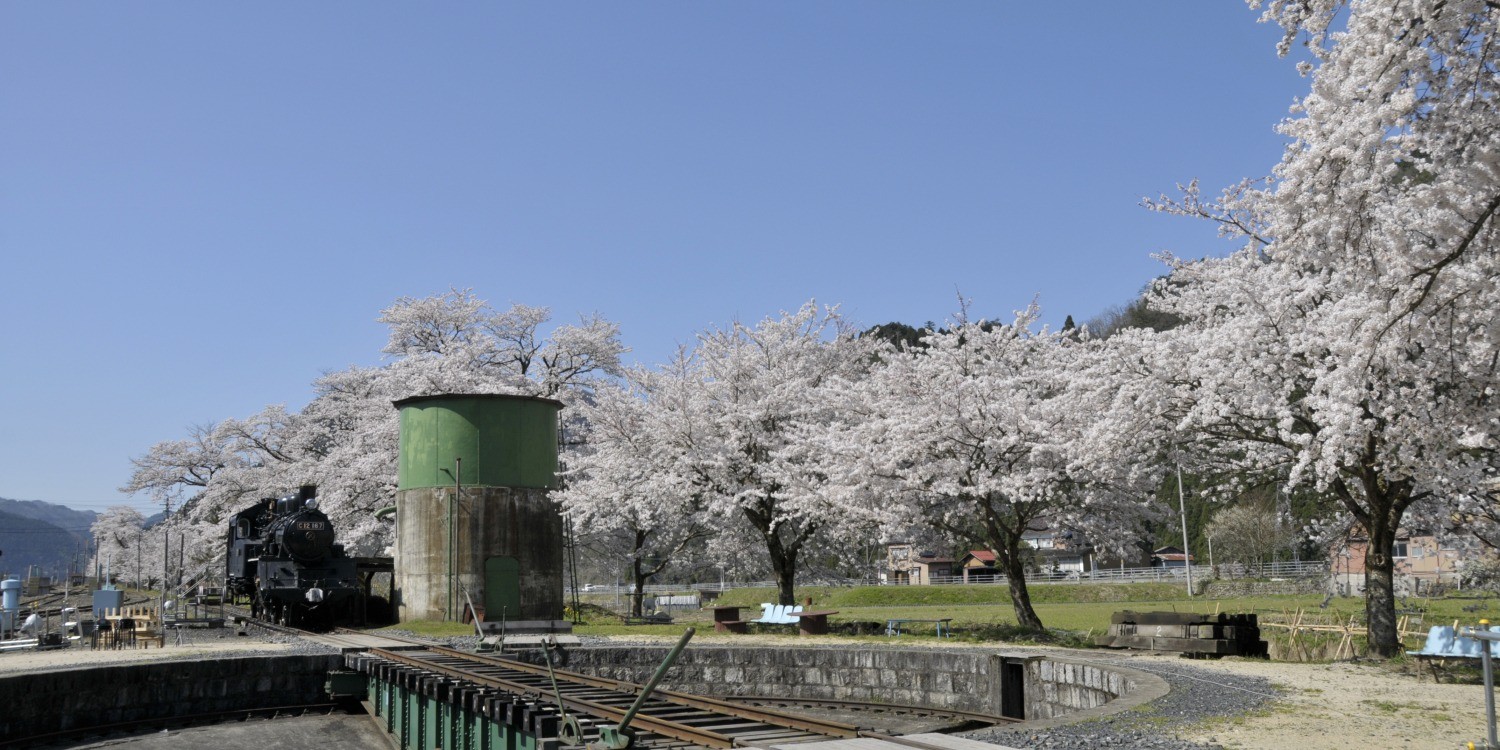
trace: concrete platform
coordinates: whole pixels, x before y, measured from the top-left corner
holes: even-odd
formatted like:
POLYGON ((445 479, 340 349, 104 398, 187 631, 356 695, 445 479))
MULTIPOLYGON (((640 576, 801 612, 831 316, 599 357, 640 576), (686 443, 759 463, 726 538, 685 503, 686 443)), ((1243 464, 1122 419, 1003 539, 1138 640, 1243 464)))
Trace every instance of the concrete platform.
POLYGON ((858 738, 776 745, 771 745, 770 750, 1015 750, 1015 748, 987 743, 961 737, 932 733, 925 733, 902 736, 895 742, 873 738, 858 738))

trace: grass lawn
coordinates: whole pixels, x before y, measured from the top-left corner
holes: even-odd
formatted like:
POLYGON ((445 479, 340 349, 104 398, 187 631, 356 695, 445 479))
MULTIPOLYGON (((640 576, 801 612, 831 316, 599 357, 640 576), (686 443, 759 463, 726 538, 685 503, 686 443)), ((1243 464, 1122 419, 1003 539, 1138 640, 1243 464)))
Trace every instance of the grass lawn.
MULTIPOLYGON (((1087 635, 1106 632, 1112 614, 1120 610, 1153 611, 1258 613, 1263 623, 1288 622, 1301 610, 1304 624, 1346 624, 1352 616, 1361 624, 1365 618, 1363 598, 1334 598, 1325 605, 1323 595, 1245 597, 1232 599, 1188 598, 1182 584, 1146 583, 1142 584, 1039 584, 1029 587, 1035 611, 1056 639, 1082 645, 1087 635)), ((831 623, 866 623, 861 632, 873 632, 891 619, 952 619, 951 627, 962 637, 986 640, 1013 636, 1016 622, 1007 587, 1000 585, 945 586, 811 587, 797 590, 799 602, 811 597, 815 609, 837 609, 831 623)), ((1407 631, 1422 631, 1435 624, 1476 624, 1481 617, 1500 623, 1500 600, 1463 595, 1437 599, 1399 599, 1397 607, 1412 615, 1407 631)), ((588 634, 642 633, 680 634, 684 625, 627 627, 596 615, 576 632, 588 634)), ((754 617, 760 603, 776 601, 773 589, 737 589, 724 593, 715 604, 748 607, 744 615, 754 617)), ((678 618, 687 622, 709 623, 709 609, 698 613, 688 613, 678 618)), ((1273 640, 1287 631, 1264 626, 1262 636, 1273 640)), ((614 597, 585 597, 585 601, 608 605, 614 597)), ((932 625, 918 626, 915 634, 932 633, 932 625)), ((1408 647, 1420 647, 1420 639, 1408 638, 1408 647)))

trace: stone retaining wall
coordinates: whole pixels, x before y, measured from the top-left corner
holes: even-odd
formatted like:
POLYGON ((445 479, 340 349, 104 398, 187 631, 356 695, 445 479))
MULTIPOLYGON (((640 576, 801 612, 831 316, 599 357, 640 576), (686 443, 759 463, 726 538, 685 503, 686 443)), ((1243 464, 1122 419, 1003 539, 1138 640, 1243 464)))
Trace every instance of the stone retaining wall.
POLYGON ((177 661, 97 667, 0 677, 0 701, 6 707, 0 713, 0 742, 101 725, 247 709, 309 704, 328 701, 323 689, 328 670, 342 667, 341 655, 275 656, 177 661))
MULTIPOLYGON (((1095 664, 1048 655, 1000 654, 991 651, 949 649, 783 648, 705 646, 686 649, 662 683, 664 688, 711 696, 765 696, 879 702, 1016 716, 1023 711, 1025 720, 1046 720, 1076 714, 1078 719, 1113 712, 1165 694, 1166 684, 1154 675, 1121 667, 1095 664), (1019 688, 1020 695, 1007 707, 1006 694, 1019 688), (1015 666, 1009 678, 1002 664, 1008 660, 1015 666), (1129 694, 1140 699, 1115 703, 1120 696, 1129 694)), ((570 648, 566 670, 643 684, 666 655, 666 648, 570 648)), ((522 654, 522 659, 543 664, 539 653, 522 654)))
POLYGON ((1037 658, 1026 663, 1028 689, 1025 694, 1027 719, 1051 719, 1104 705, 1140 686, 1126 674, 1116 669, 1107 669, 1096 665, 1037 658))

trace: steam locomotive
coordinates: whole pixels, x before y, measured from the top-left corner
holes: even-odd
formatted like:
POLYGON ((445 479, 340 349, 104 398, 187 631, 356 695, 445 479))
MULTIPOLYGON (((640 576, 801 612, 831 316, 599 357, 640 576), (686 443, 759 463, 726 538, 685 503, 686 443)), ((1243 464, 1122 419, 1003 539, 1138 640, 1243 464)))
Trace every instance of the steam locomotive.
POLYGON ((356 561, 346 555, 342 545, 335 543, 333 524, 318 507, 315 486, 304 486, 295 494, 263 501, 232 516, 228 523, 225 592, 237 602, 250 602, 254 616, 297 627, 327 626, 343 616, 359 596, 356 561))

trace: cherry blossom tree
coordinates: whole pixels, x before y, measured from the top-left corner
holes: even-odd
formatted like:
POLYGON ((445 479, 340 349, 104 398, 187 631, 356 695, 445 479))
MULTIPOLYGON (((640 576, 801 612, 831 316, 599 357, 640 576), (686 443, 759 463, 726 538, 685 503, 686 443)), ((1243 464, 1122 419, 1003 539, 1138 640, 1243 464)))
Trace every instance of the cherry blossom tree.
POLYGON ((815 463, 810 440, 816 428, 837 418, 832 397, 863 376, 880 344, 854 335, 835 311, 809 302, 795 312, 764 320, 754 326, 738 323, 700 333, 696 345, 656 371, 631 377, 650 449, 653 478, 639 489, 630 489, 639 477, 619 468, 604 473, 605 462, 629 462, 628 447, 601 440, 597 456, 579 458, 580 472, 591 472, 598 482, 585 500, 582 487, 569 489, 570 507, 614 502, 622 492, 640 492, 643 501, 655 496, 677 508, 690 499, 717 533, 710 547, 725 567, 759 567, 754 562, 764 560, 777 580, 779 602, 795 602, 795 581, 801 555, 812 546, 856 531, 850 506, 827 492, 830 485, 825 468, 815 463), (623 450, 624 458, 608 455, 623 450))
POLYGON ((634 590, 631 599, 631 613, 640 617, 646 582, 712 533, 696 490, 670 467, 671 455, 661 438, 661 427, 652 421, 663 413, 650 408, 653 374, 642 369, 628 372, 623 387, 602 387, 590 401, 580 405, 583 436, 567 455, 563 489, 553 494, 578 529, 593 537, 624 537, 624 558, 634 590))
POLYGON ((385 352, 395 358, 381 367, 357 367, 325 374, 314 383, 315 398, 298 414, 274 405, 247 419, 232 419, 191 430, 190 439, 160 443, 132 462, 136 468, 122 492, 144 493, 165 503, 177 501, 183 512, 168 520, 211 555, 218 554, 218 527, 224 517, 257 498, 278 496, 301 484, 319 484, 322 507, 340 528, 341 539, 355 554, 378 554, 390 544, 390 528, 376 520, 373 512, 394 502, 399 420, 391 402, 413 396, 460 392, 544 395, 568 401, 620 372, 619 357, 624 351, 616 325, 596 316, 583 318, 578 325, 559 325, 544 333, 551 316, 546 309, 517 305, 500 314, 465 290, 425 298, 401 298, 381 313, 380 320, 391 327, 385 352))
POLYGON ((144 493, 153 500, 169 508, 172 502, 197 493, 209 486, 219 472, 238 463, 240 458, 233 446, 217 434, 217 425, 190 426, 188 439, 156 443, 146 454, 130 460, 134 469, 129 481, 119 490, 130 495, 144 493))
POLYGON ((552 316, 548 308, 515 305, 501 314, 465 290, 454 290, 446 294, 425 298, 400 298, 378 318, 392 329, 384 352, 408 359, 434 355, 479 373, 491 386, 502 385, 506 392, 555 397, 565 390, 584 388, 592 377, 620 375, 620 358, 627 350, 619 341, 619 326, 596 315, 582 317, 578 325, 565 324, 554 327, 546 337, 541 332, 552 316))
POLYGON ((115 579, 123 578, 122 572, 131 571, 138 587, 144 582, 143 571, 138 563, 143 557, 140 549, 143 533, 144 517, 139 511, 129 506, 111 506, 96 518, 90 529, 96 545, 97 564, 102 568, 108 564, 115 579))
POLYGON ((1204 200, 1191 184, 1182 198, 1154 203, 1156 208, 1215 220, 1243 248, 1227 258, 1188 262, 1168 258, 1174 273, 1157 287, 1164 309, 1187 322, 1165 335, 1157 364, 1178 387, 1174 412, 1189 447, 1225 469, 1276 474, 1329 493, 1371 538, 1366 557, 1370 651, 1383 657, 1398 653, 1391 547, 1408 512, 1449 515, 1474 502, 1488 502, 1500 426, 1494 401, 1500 348, 1493 312, 1500 304, 1497 212, 1500 208, 1500 77, 1496 64, 1500 5, 1482 0, 1406 0, 1400 1, 1278 0, 1266 4, 1263 19, 1280 23, 1286 32, 1280 52, 1304 38, 1313 59, 1300 65, 1312 88, 1280 129, 1291 140, 1283 159, 1266 182, 1235 185, 1216 200, 1204 200))
POLYGON ((886 364, 863 383, 854 399, 863 403, 867 415, 849 425, 843 436, 833 435, 841 481, 863 493, 884 497, 906 511, 906 522, 924 520, 957 537, 980 543, 993 551, 1008 582, 1017 622, 1026 628, 1044 627, 1032 606, 1025 578, 1029 549, 1022 536, 1035 523, 1087 531, 1103 539, 1126 540, 1144 511, 1151 475, 1132 485, 1129 472, 1112 472, 1106 452, 1114 449, 1107 439, 1087 439, 1089 427, 1103 418, 1116 389, 1100 386, 1105 380, 1072 377, 1086 354, 1098 351, 1071 332, 1033 331, 1038 310, 1032 306, 1009 324, 965 320, 923 338, 923 346, 887 356, 886 364), (1097 454, 1079 450, 1084 443, 1106 447, 1097 454))

